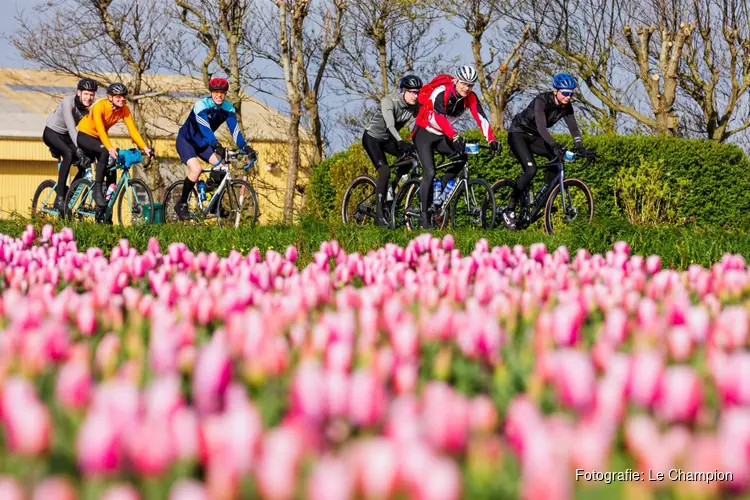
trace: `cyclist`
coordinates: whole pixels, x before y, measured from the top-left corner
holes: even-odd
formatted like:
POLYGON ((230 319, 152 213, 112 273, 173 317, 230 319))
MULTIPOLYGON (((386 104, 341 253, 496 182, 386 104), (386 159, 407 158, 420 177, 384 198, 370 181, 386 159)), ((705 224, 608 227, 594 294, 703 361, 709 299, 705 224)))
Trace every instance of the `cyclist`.
MULTIPOLYGON (((54 202, 54 208, 62 213, 67 187, 67 181, 71 164, 75 161, 82 159, 82 155, 78 153, 77 140, 78 131, 76 126, 86 114, 94 100, 98 85, 93 79, 83 78, 78 82, 76 94, 65 97, 54 111, 48 115, 42 137, 44 142, 55 156, 60 157, 60 166, 56 190, 56 198, 54 202)), ((79 168, 76 179, 83 176, 83 171, 79 168)))
POLYGON ((131 112, 126 103, 126 97, 129 91, 124 84, 117 82, 110 84, 107 88, 107 98, 99 100, 91 108, 90 113, 79 122, 77 143, 84 153, 97 160, 93 196, 94 200, 98 208, 106 207, 107 203, 102 186, 109 157, 117 159, 117 151, 111 143, 107 133, 110 128, 121 120, 124 122, 131 138, 148 156, 152 156, 153 152, 145 143, 134 123, 131 112))
MULTIPOLYGON (((432 223, 427 214, 431 197, 431 189, 435 174, 434 151, 449 155, 464 155, 465 140, 454 131, 453 124, 469 109, 493 151, 499 153, 502 149, 494 136, 490 123, 483 110, 476 95, 472 90, 477 78, 477 71, 472 66, 460 66, 449 79, 432 89, 427 105, 422 107, 417 118, 413 139, 423 170, 423 175, 420 188, 420 197, 423 227, 431 229, 432 223)), ((448 170, 442 179, 443 185, 456 176, 461 169, 459 165, 448 170)), ((433 82, 442 77, 438 76, 433 82)))
MULTIPOLYGON (((390 169, 384 153, 394 156, 405 154, 414 153, 415 149, 411 143, 403 140, 399 134, 399 130, 406 125, 413 125, 420 107, 417 101, 418 94, 423 85, 422 79, 414 75, 406 75, 400 81, 398 90, 385 96, 381 101, 381 112, 374 114, 366 125, 362 140, 363 147, 377 170, 378 178, 376 184, 376 193, 377 199, 375 224, 379 226, 388 225, 383 216, 383 206, 387 191, 390 174, 390 169)), ((409 165, 399 168, 398 178, 408 171, 409 165)))
MULTIPOLYGON (((521 164, 522 170, 508 206, 502 215, 504 224, 508 229, 516 229, 515 207, 522 193, 529 185, 536 174, 537 168, 533 154, 545 157, 550 160, 563 157, 565 148, 554 139, 548 129, 563 118, 575 143, 574 150, 582 156, 587 157, 594 153, 583 149, 581 134, 576 121, 571 100, 577 87, 576 81, 570 74, 561 73, 553 76, 553 90, 538 94, 524 110, 514 116, 509 130, 508 139, 510 150, 521 164)), ((549 170, 545 174, 545 183, 552 183, 557 173, 549 170)))
MULTIPOLYGON (((184 220, 190 218, 187 206, 188 197, 202 173, 202 167, 198 158, 214 166, 220 165, 224 161, 225 150, 216 137, 214 132, 222 123, 226 123, 237 146, 247 153, 249 160, 253 161, 257 159, 257 154, 244 138, 237 121, 234 107, 230 102, 225 100, 229 84, 225 78, 212 78, 208 85, 211 95, 200 99, 196 102, 186 120, 180 129, 176 141, 176 148, 181 160, 187 166, 187 175, 184 181, 181 197, 175 208, 179 219, 184 220)), ((222 210, 222 216, 228 216, 228 211, 222 210)))

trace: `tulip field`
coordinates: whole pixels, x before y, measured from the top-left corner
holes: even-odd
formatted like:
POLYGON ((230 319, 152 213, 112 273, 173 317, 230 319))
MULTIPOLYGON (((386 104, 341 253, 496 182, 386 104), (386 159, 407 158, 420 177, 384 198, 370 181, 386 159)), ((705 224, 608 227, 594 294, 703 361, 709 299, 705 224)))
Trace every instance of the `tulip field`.
POLYGON ((363 499, 417 499, 720 498, 745 496, 750 486, 750 270, 743 255, 727 253, 707 267, 692 263, 681 270, 664 267, 660 255, 636 255, 624 240, 601 253, 535 244, 491 246, 482 238, 462 254, 452 235, 414 234, 405 246, 388 243, 366 252, 346 252, 336 239, 323 241, 303 266, 297 248, 229 250, 225 256, 151 238, 140 252, 125 238, 111 248, 79 248, 72 228, 45 227, 37 232, 31 224, 17 237, 0 233, 0 499, 36 500, 363 499))

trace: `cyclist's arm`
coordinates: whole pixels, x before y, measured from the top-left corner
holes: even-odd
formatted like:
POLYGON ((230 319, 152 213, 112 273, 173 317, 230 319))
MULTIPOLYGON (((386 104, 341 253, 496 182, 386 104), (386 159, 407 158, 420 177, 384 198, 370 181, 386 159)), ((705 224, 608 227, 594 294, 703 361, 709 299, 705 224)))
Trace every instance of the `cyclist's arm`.
POLYGON ((470 110, 488 143, 496 140, 491 126, 478 99, 475 94, 472 94, 473 98, 469 99, 469 104, 470 110))
POLYGON ((381 112, 385 122, 386 127, 393 137, 398 141, 402 140, 401 139, 399 132, 396 128, 395 112, 392 99, 386 96, 381 101, 381 112))
POLYGON ((447 113, 445 109, 444 98, 444 90, 435 96, 434 101, 432 114, 436 123, 443 133, 451 140, 453 140, 457 134, 449 120, 447 118, 447 113))
POLYGON ((573 139, 576 147, 582 147, 582 140, 581 133, 578 127, 572 108, 570 112, 563 117, 573 139))
POLYGON ((94 124, 99 139, 105 147, 109 150, 113 147, 108 136, 107 131, 104 125, 102 114, 103 115, 102 106, 97 107, 99 108, 95 108, 91 111, 94 124))
POLYGON ((77 138, 78 132, 74 116, 73 115, 73 107, 74 105, 72 100, 63 99, 62 104, 62 111, 65 124, 69 136, 73 142, 73 144, 77 144, 77 138))
POLYGON ((128 130, 129 134, 132 139, 141 150, 146 149, 146 145, 135 124, 132 118, 132 114, 130 112, 128 108, 124 116, 123 115, 123 120, 128 130))
POLYGON ((539 97, 535 99, 534 106, 534 113, 537 130, 539 134, 547 144, 553 146, 557 144, 555 140, 551 135, 546 125, 546 116, 545 109, 546 105, 543 99, 539 97))
POLYGON ((240 149, 244 148, 247 144, 247 143, 242 133, 234 113, 230 113, 227 118, 226 122, 235 143, 240 149))

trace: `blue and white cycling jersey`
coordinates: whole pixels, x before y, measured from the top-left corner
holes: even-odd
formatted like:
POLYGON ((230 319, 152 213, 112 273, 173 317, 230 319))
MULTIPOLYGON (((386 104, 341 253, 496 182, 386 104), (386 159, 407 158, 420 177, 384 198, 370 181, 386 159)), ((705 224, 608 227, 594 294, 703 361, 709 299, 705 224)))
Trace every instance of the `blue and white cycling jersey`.
POLYGON ((234 106, 226 99, 221 106, 216 105, 212 98, 208 96, 197 101, 187 119, 180 129, 178 134, 192 143, 199 148, 203 148, 207 146, 213 146, 218 143, 214 133, 222 123, 226 122, 235 143, 239 148, 244 148, 247 144, 240 130, 236 117, 234 106))

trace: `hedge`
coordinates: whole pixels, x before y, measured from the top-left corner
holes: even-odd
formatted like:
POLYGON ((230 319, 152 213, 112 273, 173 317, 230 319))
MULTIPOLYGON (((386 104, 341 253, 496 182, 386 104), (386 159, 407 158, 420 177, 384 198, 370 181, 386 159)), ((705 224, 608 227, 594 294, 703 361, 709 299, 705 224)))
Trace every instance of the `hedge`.
MULTIPOLYGON (((584 147, 598 151, 597 163, 584 170, 580 161, 566 165, 566 176, 581 178, 588 184, 595 197, 595 217, 621 217, 625 215, 624 203, 640 208, 650 197, 667 196, 663 202, 667 207, 655 222, 676 222, 683 219, 693 219, 698 225, 717 225, 737 228, 750 226, 750 161, 739 146, 703 140, 642 136, 605 135, 584 137, 584 147), (648 177, 638 176, 639 172, 648 172, 648 177), (636 196, 642 199, 627 199, 636 196)), ((339 219, 343 195, 350 180, 363 173, 375 174, 374 168, 358 141, 346 151, 337 153, 314 167, 309 189, 310 193, 306 208, 310 215, 331 220, 339 219)), ((482 155, 471 175, 485 178, 490 184, 504 177, 516 178, 520 173, 520 165, 509 153, 506 134, 498 134, 504 151, 490 162, 482 155)), ((570 135, 559 134, 555 138, 562 143, 572 147, 570 135)), ((465 133, 466 138, 483 140, 478 130, 472 130, 465 133)), ((541 182, 542 174, 538 173, 535 179, 535 187, 541 182)), ((544 158, 538 158, 539 165, 544 162, 544 158)))

